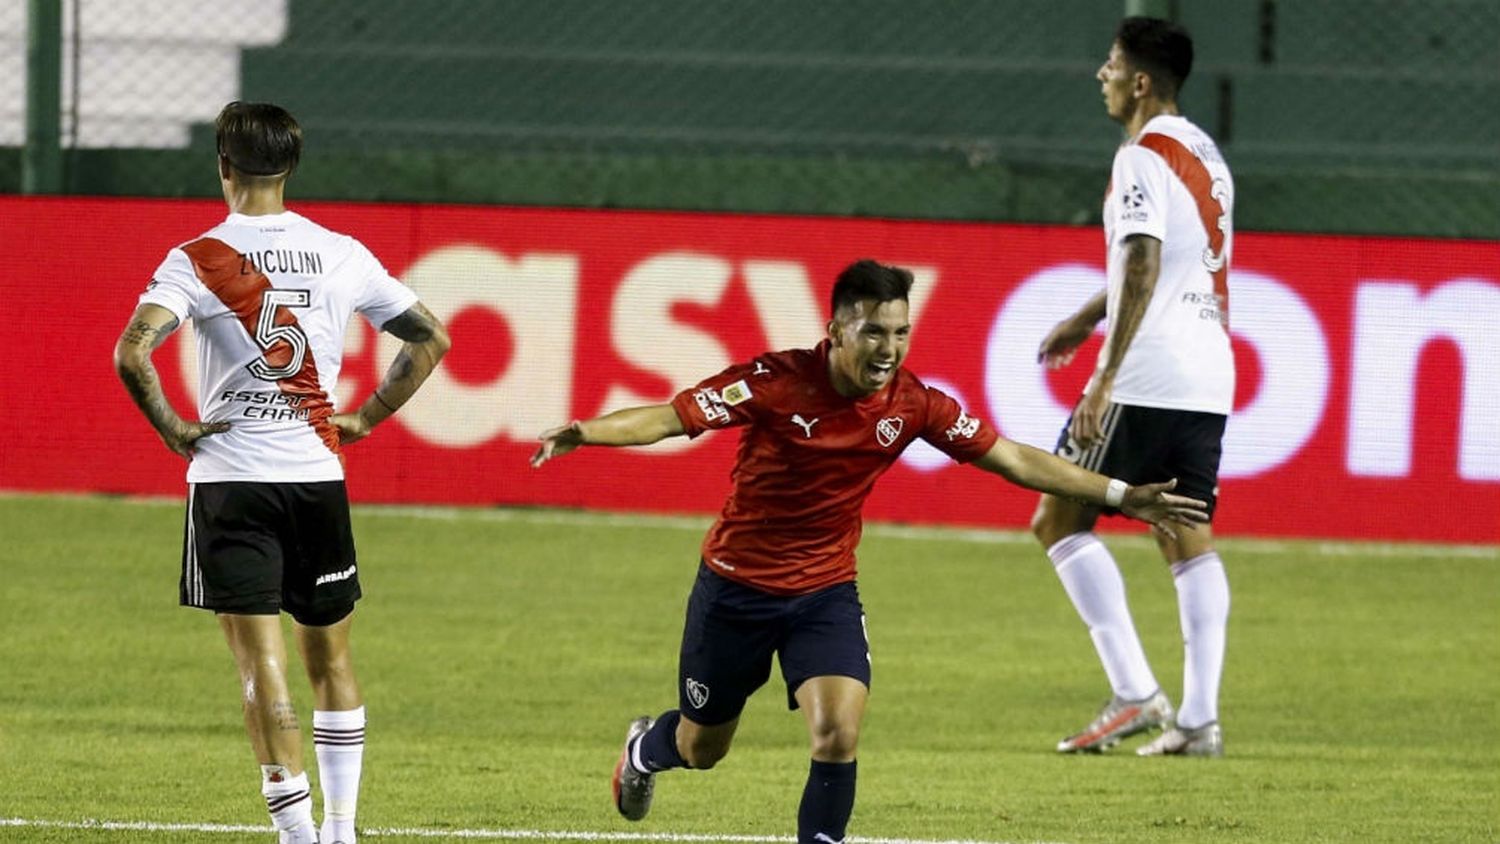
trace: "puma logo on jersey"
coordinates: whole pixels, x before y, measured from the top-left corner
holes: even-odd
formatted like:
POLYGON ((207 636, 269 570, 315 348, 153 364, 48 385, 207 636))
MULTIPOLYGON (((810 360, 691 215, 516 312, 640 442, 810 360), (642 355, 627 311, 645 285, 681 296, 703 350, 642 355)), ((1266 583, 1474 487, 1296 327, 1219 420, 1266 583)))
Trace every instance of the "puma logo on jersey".
POLYGON ((755 360, 755 368, 752 373, 754 375, 763 375, 770 374, 769 368, 765 366, 763 362, 759 360, 755 360))
POLYGON ((804 429, 807 438, 811 438, 812 434, 812 427, 817 424, 821 419, 815 418, 810 421, 806 421, 800 414, 794 414, 791 419, 792 422, 800 426, 804 429))

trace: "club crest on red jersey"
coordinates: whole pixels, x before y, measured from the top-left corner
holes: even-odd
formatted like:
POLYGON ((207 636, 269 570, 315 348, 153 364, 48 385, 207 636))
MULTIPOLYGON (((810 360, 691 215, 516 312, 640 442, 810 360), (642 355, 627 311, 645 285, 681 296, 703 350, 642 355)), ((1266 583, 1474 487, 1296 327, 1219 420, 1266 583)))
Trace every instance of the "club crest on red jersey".
POLYGON ((904 420, 900 417, 888 417, 878 421, 876 427, 876 439, 882 447, 891 447, 900 436, 904 426, 904 420))

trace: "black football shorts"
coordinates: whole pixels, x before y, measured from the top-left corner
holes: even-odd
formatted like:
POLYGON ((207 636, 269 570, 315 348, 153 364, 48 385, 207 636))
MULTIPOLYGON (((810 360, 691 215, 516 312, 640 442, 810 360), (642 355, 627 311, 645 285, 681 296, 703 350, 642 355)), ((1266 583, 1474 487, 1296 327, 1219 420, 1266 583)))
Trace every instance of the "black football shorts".
MULTIPOLYGON (((1056 454, 1082 467, 1133 484, 1152 483, 1177 478, 1175 493, 1207 502, 1207 515, 1213 517, 1218 491, 1217 477, 1227 416, 1221 414, 1117 404, 1111 404, 1103 419, 1103 438, 1088 449, 1081 449, 1068 433, 1068 423, 1064 425, 1055 450, 1056 454)), ((1119 512, 1109 507, 1105 513, 1119 512)))
POLYGON ((284 609, 304 625, 325 626, 345 617, 361 594, 346 489, 343 481, 300 483, 223 482, 190 484, 179 593, 181 605, 237 614, 277 614, 284 609))

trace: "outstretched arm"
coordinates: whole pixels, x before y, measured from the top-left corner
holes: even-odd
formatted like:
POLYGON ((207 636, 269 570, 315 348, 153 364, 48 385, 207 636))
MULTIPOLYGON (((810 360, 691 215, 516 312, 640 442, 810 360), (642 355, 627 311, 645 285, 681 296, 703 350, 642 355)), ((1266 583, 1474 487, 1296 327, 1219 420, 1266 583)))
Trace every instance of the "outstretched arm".
POLYGON ((549 460, 566 454, 583 445, 625 446, 650 444, 669 437, 685 434, 685 429, 671 404, 627 408, 585 421, 578 421, 543 432, 539 437, 541 444, 530 460, 533 468, 539 467, 549 460))
POLYGON ((172 312, 154 303, 139 306, 119 338, 114 351, 114 366, 132 399, 169 449, 182 456, 191 458, 196 441, 205 436, 230 430, 227 422, 202 423, 185 421, 167 401, 151 357, 152 353, 178 326, 178 320, 172 312))
POLYGON ((341 443, 348 444, 368 436, 374 427, 392 415, 411 398, 436 367, 452 345, 444 325, 419 301, 406 311, 385 323, 380 329, 405 341, 381 383, 355 413, 333 415, 331 422, 340 429, 341 443))
POLYGON ((972 465, 1001 476, 1013 483, 1034 490, 1087 503, 1097 507, 1116 507, 1128 516, 1152 524, 1171 537, 1175 536, 1168 523, 1192 524, 1208 521, 1205 502, 1169 493, 1176 485, 1176 479, 1161 483, 1132 486, 1082 468, 1045 451, 1000 437, 990 449, 972 465))

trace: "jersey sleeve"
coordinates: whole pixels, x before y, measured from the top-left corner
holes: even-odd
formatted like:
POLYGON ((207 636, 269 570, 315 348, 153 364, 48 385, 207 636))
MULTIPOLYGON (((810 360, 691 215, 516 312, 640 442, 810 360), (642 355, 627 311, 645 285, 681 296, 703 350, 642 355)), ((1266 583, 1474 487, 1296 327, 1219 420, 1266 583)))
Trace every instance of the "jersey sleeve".
POLYGON ((1114 159, 1111 181, 1115 191, 1107 213, 1115 215, 1113 235, 1117 242, 1131 235, 1145 235, 1164 241, 1167 228, 1167 206, 1171 175, 1167 164, 1158 154, 1143 146, 1132 144, 1120 148, 1114 159))
POLYGON ((670 403, 682 423, 688 437, 694 438, 708 431, 745 425, 754 421, 766 405, 771 384, 766 378, 755 379, 755 364, 735 365, 678 393, 670 403))
POLYGON ((196 308, 201 294, 205 289, 195 271, 191 260, 181 248, 173 248, 154 272, 151 280, 139 298, 138 305, 153 304, 170 310, 181 323, 196 315, 196 308))
POLYGON ((998 432, 981 418, 971 415, 954 399, 943 392, 931 387, 925 387, 927 406, 926 424, 921 433, 920 437, 961 464, 971 462, 986 454, 999 438, 998 432))
POLYGON ((358 253, 358 259, 364 267, 366 283, 354 306, 356 311, 378 330, 388 322, 406 311, 418 302, 418 297, 414 291, 392 276, 367 248, 355 240, 354 247, 358 253))

